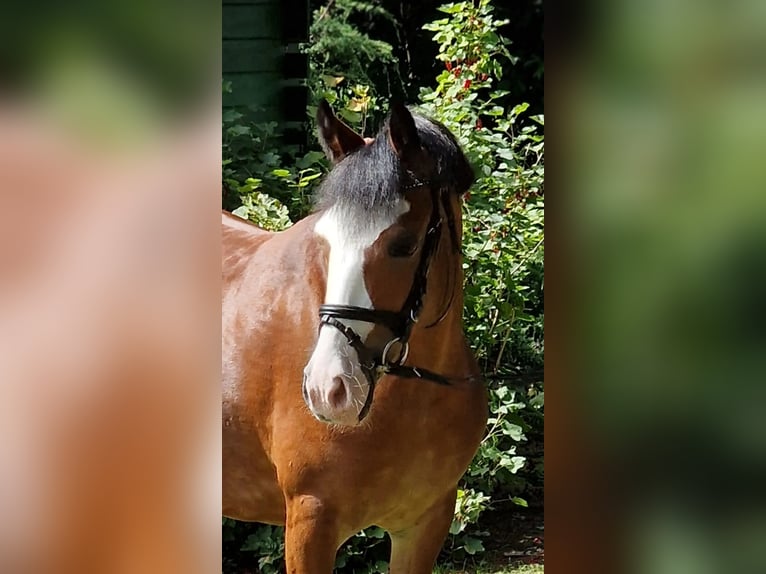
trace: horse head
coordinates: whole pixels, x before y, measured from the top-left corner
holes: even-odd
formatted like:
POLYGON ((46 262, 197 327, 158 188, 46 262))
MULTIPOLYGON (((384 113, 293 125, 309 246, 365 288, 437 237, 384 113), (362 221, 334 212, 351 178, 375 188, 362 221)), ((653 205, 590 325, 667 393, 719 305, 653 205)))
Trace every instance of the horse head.
POLYGON ((473 183, 473 171, 452 134, 441 124, 412 113, 403 105, 395 105, 376 138, 362 138, 336 117, 325 101, 318 106, 317 119, 320 143, 334 166, 320 187, 315 232, 328 246, 324 303, 319 309, 319 336, 304 372, 303 397, 316 419, 337 424, 355 425, 363 420, 370 410, 376 385, 384 375, 422 378, 445 384, 448 378, 430 370, 438 361, 434 355, 444 351, 437 341, 446 328, 462 331, 462 272, 460 256, 461 226, 460 197, 473 183), (408 353, 413 333, 439 325, 448 314, 458 317, 419 339, 419 347, 408 353), (417 354, 418 367, 410 365, 407 358, 417 354))

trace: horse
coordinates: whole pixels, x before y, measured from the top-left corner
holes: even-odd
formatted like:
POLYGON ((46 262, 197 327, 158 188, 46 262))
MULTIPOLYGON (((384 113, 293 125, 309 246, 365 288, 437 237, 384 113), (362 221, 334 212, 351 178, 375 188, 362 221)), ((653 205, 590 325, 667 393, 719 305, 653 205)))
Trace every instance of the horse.
POLYGON ((383 528, 391 538, 390 573, 431 573, 453 518, 458 483, 478 448, 486 426, 488 409, 486 389, 462 328, 462 196, 474 182, 473 172, 455 137, 444 126, 395 103, 377 137, 365 139, 339 120, 325 101, 317 109, 318 136, 333 166, 319 187, 315 211, 282 232, 268 232, 225 212, 222 216, 222 349, 223 515, 234 519, 285 525, 285 563, 289 574, 331 573, 340 544, 372 524, 383 528))

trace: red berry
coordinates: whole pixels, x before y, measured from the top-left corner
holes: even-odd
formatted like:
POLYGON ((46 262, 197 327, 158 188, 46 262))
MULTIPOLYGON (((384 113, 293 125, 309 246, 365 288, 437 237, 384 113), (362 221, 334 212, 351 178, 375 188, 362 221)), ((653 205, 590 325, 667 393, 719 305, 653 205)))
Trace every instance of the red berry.
POLYGON ((445 64, 446 69, 449 71, 452 69, 452 63, 450 61, 446 61, 445 64))
POLYGON ((476 130, 480 130, 483 126, 483 122, 482 122, 481 118, 477 118, 475 126, 476 130))
POLYGON ((466 79, 463 86, 464 89, 469 89, 471 85, 471 81, 470 79, 466 79))

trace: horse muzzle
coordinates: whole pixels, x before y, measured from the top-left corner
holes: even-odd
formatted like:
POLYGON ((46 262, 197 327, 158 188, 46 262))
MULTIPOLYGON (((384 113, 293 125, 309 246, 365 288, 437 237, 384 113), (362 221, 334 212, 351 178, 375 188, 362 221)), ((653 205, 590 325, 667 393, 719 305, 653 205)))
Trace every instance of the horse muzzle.
POLYGON ((348 426, 356 426, 366 417, 373 388, 363 375, 355 376, 349 376, 344 374, 351 371, 327 370, 307 367, 304 373, 302 391, 304 400, 310 411, 317 420, 327 423, 348 426))

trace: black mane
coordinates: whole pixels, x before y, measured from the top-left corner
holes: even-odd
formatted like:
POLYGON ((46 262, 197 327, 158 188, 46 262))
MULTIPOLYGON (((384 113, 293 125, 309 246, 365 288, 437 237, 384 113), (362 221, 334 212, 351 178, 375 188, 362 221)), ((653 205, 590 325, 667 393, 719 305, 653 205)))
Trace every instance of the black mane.
MULTIPOLYGON (((357 212, 367 212, 390 209, 397 203, 401 196, 403 185, 411 184, 411 176, 407 174, 388 141, 388 119, 372 144, 361 147, 347 156, 332 169, 318 189, 316 206, 320 211, 336 205, 357 212)), ((421 143, 436 165, 434 173, 418 176, 429 180, 430 184, 450 193, 464 194, 474 181, 473 171, 455 138, 441 123, 412 113, 421 143)))

